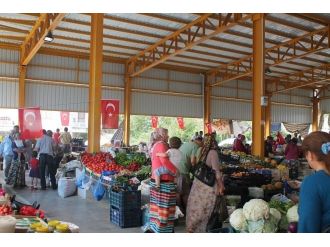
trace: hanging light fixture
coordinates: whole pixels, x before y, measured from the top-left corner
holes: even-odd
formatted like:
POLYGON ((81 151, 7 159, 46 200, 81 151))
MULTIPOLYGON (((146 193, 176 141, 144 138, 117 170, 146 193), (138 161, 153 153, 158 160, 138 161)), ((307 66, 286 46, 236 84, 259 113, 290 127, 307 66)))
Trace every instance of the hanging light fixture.
POLYGON ((268 66, 265 70, 266 75, 267 74, 271 74, 272 72, 268 66))
POLYGON ((52 42, 54 39, 53 35, 51 31, 50 30, 46 36, 45 36, 44 40, 47 42, 52 42))

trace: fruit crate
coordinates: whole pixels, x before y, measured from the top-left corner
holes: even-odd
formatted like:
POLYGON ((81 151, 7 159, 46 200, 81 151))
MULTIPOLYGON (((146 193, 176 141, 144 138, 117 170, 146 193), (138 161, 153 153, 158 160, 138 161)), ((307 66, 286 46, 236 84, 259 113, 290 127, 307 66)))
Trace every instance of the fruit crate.
POLYGON ((124 211, 134 209, 139 209, 140 211, 141 205, 141 192, 140 190, 134 191, 122 191, 118 192, 111 189, 110 188, 109 197, 110 205, 120 209, 122 211, 124 211))
POLYGON ((114 206, 110 206, 110 222, 122 228, 139 227, 141 226, 141 208, 128 210, 127 211, 123 211, 118 208, 114 206))

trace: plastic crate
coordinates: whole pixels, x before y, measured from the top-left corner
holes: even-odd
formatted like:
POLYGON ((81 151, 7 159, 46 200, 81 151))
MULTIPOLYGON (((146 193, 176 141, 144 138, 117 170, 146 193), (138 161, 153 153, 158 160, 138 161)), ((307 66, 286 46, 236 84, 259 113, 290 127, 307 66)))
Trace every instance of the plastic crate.
POLYGON ((141 209, 134 209, 125 211, 119 210, 121 209, 114 207, 116 206, 110 206, 110 222, 122 228, 136 227, 140 227, 141 225, 141 209))
POLYGON ((110 205, 115 207, 123 211, 125 211, 133 209, 139 209, 140 211, 141 205, 141 192, 140 190, 136 191, 125 191, 117 192, 112 190, 111 189, 109 193, 110 205))

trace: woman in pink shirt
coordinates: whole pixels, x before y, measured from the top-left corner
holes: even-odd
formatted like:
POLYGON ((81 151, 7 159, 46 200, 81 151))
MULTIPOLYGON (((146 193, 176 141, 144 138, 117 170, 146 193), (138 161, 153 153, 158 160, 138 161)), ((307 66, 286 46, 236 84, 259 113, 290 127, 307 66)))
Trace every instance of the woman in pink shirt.
POLYGON ((170 233, 174 231, 174 226, 176 203, 176 186, 174 182, 174 177, 168 174, 161 175, 160 189, 156 189, 155 177, 154 176, 154 171, 163 165, 165 167, 174 174, 176 173, 176 167, 170 162, 169 157, 158 157, 156 153, 165 153, 169 148, 168 143, 168 130, 163 128, 157 128, 153 134, 153 141, 155 143, 151 146, 152 150, 151 154, 152 162, 152 176, 150 184, 151 188, 150 193, 150 230, 154 232, 161 233, 170 233))
POLYGON ((288 160, 297 160, 299 157, 299 149, 297 145, 297 141, 299 141, 295 138, 293 138, 286 147, 285 152, 285 159, 288 160))

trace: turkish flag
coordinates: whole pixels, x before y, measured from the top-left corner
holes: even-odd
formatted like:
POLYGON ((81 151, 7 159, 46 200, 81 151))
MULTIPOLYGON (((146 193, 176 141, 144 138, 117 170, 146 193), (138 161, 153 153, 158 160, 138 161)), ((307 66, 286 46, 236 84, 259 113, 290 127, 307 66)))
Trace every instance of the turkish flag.
POLYGON ((21 133, 21 137, 23 140, 26 139, 36 139, 41 137, 42 135, 42 124, 41 119, 40 108, 38 107, 35 107, 31 108, 20 108, 18 109, 19 121, 19 126, 21 133))
POLYGON ((177 121, 180 129, 184 129, 185 128, 184 125, 184 121, 183 117, 177 117, 177 121))
POLYGON ((152 116, 151 119, 151 124, 152 128, 157 128, 158 124, 158 117, 156 116, 152 116))
POLYGON ((102 128, 105 129, 118 129, 119 115, 119 100, 101 100, 101 104, 102 122, 102 128))
POLYGON ((61 120, 61 125, 64 126, 69 126, 70 114, 70 112, 62 112, 61 110, 60 114, 61 120))
POLYGON ((206 127, 207 127, 208 134, 211 134, 212 132, 212 124, 210 123, 206 123, 206 127))

